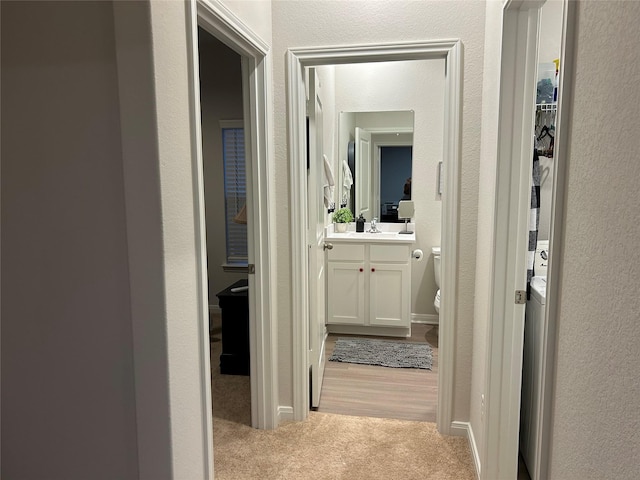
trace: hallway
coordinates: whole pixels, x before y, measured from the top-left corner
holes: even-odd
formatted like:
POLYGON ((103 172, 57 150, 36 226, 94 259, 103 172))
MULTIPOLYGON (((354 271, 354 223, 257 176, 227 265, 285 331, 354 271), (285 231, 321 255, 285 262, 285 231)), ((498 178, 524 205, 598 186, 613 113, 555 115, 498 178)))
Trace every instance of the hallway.
MULTIPOLYGON (((275 430, 258 430, 250 427, 249 376, 220 375, 218 369, 221 341, 219 315, 212 314, 212 334, 211 351, 215 480, 338 479, 426 479, 430 478, 460 480, 476 478, 467 439, 460 437, 448 437, 438 434, 435 423, 313 412, 306 421, 286 423, 275 430)), ((437 339, 434 326, 421 325, 422 333, 434 346, 434 371, 437 378, 437 339)), ((370 367, 379 368, 398 373, 396 368, 370 367)))

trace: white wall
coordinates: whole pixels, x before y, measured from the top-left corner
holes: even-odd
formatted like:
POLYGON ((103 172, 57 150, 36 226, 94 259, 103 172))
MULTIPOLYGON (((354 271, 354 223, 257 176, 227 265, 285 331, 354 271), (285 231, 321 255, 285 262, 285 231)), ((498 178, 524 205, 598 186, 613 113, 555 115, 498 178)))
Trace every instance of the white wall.
POLYGON ((221 0, 234 14, 257 35, 268 44, 271 43, 272 33, 271 10, 272 0, 221 0))
MULTIPOLYGON (((425 251, 424 262, 412 262, 412 280, 411 313, 421 315, 436 315, 433 303, 437 289, 433 271, 432 246, 439 246, 441 238, 441 197, 437 192, 437 181, 438 163, 442 161, 444 120, 444 94, 445 60, 423 60, 419 61, 389 62, 336 66, 336 110, 347 112, 396 111, 414 111, 413 128, 412 198, 416 206, 416 247, 425 251)), ((356 125, 365 128, 377 126, 362 122, 363 114, 357 114, 356 125)), ((339 158, 346 159, 347 145, 339 145, 339 158)), ((398 186, 398 199, 402 196, 402 185, 398 186)))
POLYGON ((247 277, 246 273, 223 272, 222 266, 226 261, 226 246, 223 150, 220 120, 242 120, 243 116, 241 57, 205 31, 201 30, 199 47, 201 107, 206 214, 209 305, 218 305, 216 294, 238 280, 247 277))
POLYGON ((561 268, 555 391, 552 434, 550 479, 640 478, 640 439, 637 422, 640 415, 640 357, 638 353, 640 298, 637 294, 640 275, 640 252, 637 247, 640 236, 640 192, 638 188, 640 147, 638 131, 640 96, 640 37, 636 34, 640 16, 640 2, 577 2, 577 49, 575 61, 575 77, 568 87, 573 93, 573 110, 570 115, 569 135, 570 147, 566 193, 564 244, 562 254, 550 258, 561 268))
POLYGON ((112 5, 107 2, 57 3, 43 2, 2 2, 2 412, 2 478, 139 479, 136 423, 129 274, 118 85, 112 5))
POLYGON ((563 19, 563 0, 546 0, 540 11, 540 26, 538 50, 538 63, 551 63, 556 59, 560 58, 563 19))
MULTIPOLYGON (((459 290, 462 294, 457 300, 458 324, 455 341, 456 357, 454 368, 455 388, 453 415, 454 420, 468 420, 471 366, 473 302, 475 279, 476 235, 481 111, 482 65, 484 36, 484 2, 453 1, 449 2, 430 1, 416 2, 310 2, 278 1, 272 3, 274 40, 273 50, 275 170, 282 173, 276 180, 275 191, 277 205, 277 243, 281 251, 290 251, 290 225, 288 172, 285 55, 287 47, 356 44, 446 38, 460 38, 464 45, 464 66, 461 185, 458 263, 460 267, 457 278, 459 290)), ((293 402, 291 337, 292 333, 291 302, 287 288, 282 288, 278 294, 280 363, 279 370, 280 405, 291 406, 293 402)), ((277 277, 279 285, 289 285, 291 281, 290 259, 282 255, 278 258, 277 277)))

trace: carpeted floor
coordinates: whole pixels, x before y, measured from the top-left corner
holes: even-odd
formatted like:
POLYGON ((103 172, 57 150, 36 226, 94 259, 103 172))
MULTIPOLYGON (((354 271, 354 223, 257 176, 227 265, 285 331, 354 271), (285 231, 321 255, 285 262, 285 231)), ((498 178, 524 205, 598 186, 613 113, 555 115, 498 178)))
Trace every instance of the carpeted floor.
POLYGON ((467 440, 461 437, 448 437, 440 435, 433 423, 340 415, 312 412, 306 421, 285 424, 272 431, 258 430, 250 427, 250 380, 248 376, 220 375, 218 366, 221 347, 219 321, 213 317, 213 331, 211 348, 215 480, 307 480, 330 480, 346 479, 353 480, 474 479, 475 475, 467 440))
POLYGON ((474 479, 473 466, 466 439, 459 437, 443 437, 432 423, 349 416, 312 412, 306 421, 286 424, 273 431, 258 430, 222 419, 214 418, 214 443, 215 479, 222 480, 258 479, 265 480, 347 479, 352 480, 474 479))

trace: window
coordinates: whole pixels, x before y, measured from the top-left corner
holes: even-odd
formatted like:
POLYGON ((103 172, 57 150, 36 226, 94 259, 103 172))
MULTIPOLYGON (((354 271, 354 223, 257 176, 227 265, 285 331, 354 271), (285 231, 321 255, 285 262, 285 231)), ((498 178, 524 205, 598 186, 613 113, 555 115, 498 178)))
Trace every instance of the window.
POLYGON ((221 122, 223 147, 224 181, 225 207, 226 241, 226 249, 227 263, 231 265, 247 265, 247 251, 246 199, 245 145, 244 140, 244 130, 241 122, 221 122))

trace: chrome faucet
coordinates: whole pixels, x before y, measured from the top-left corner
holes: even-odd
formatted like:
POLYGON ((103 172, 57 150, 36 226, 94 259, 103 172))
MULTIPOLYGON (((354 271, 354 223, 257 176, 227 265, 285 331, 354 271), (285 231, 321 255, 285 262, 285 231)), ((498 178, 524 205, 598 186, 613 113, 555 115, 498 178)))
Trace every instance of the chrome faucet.
POLYGON ((367 231, 370 233, 380 233, 380 230, 378 230, 377 225, 377 217, 374 217, 371 222, 370 227, 371 228, 367 231))

